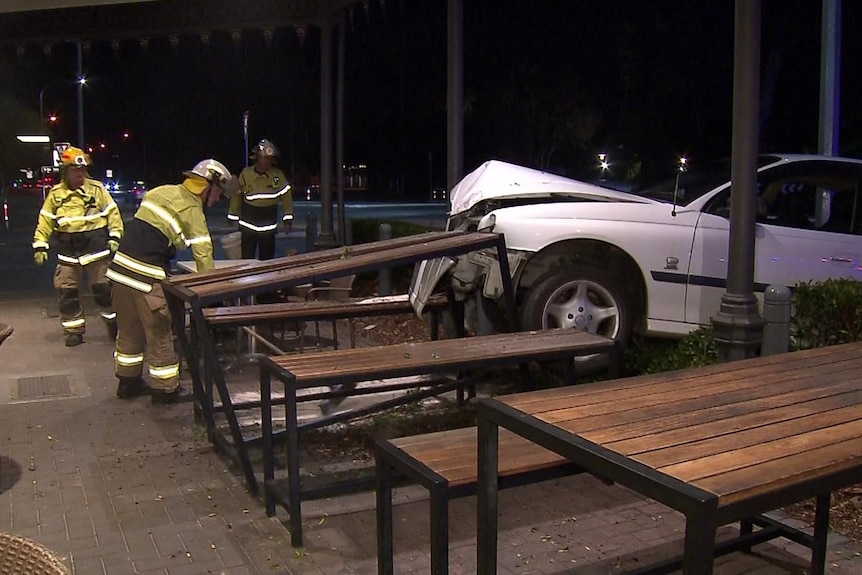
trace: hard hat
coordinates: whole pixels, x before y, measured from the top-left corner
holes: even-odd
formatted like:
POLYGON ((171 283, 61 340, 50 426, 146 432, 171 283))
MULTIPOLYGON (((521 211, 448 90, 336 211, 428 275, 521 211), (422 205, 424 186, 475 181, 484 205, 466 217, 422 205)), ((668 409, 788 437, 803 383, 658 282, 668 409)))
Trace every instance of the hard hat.
POLYGON ((265 157, 273 157, 279 154, 278 150, 272 142, 266 139, 262 139, 256 145, 254 149, 253 155, 259 155, 265 157))
POLYGON ((70 147, 62 152, 61 157, 62 166, 70 167, 84 167, 91 166, 92 162, 89 155, 79 148, 74 147, 70 147))
POLYGON ((210 182, 224 186, 230 180, 232 176, 229 170, 221 163, 213 159, 206 159, 197 163, 192 170, 182 172, 187 176, 196 175, 205 179, 210 182))

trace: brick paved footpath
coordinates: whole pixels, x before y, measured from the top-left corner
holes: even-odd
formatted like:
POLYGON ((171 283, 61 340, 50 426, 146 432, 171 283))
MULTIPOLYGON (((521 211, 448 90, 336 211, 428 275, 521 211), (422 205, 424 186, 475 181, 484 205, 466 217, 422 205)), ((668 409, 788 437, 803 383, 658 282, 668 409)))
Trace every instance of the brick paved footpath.
MULTIPOLYGON (((1 236, 0 319, 14 323, 15 332, 0 348, 0 528, 33 538, 57 551, 75 574, 121 574, 282 573, 299 574, 376 573, 374 495, 367 493, 305 503, 305 549, 291 549, 285 527, 286 513, 280 510, 276 518, 267 518, 261 501, 248 494, 239 474, 211 448, 201 430, 193 425, 190 405, 153 407, 146 397, 124 402, 116 399, 110 345, 102 326, 93 322, 81 347, 64 348, 49 282, 43 275, 25 279, 29 249, 25 239, 1 236), (13 288, 22 282, 30 287, 24 294, 13 288)), ((606 486, 586 475, 503 491, 500 500, 500 574, 612 574, 679 553, 685 524, 678 514, 622 488, 606 486)), ((396 574, 429 572, 428 512, 426 492, 415 486, 396 490, 395 524, 396 574)), ((716 574, 804 574, 809 551, 781 539, 756 547, 753 555, 733 554, 717 561, 716 574)), ((450 573, 475 573, 475 497, 453 501, 450 522, 450 573)), ((835 534, 830 541, 828 573, 846 575, 862 573, 860 547, 835 534)))

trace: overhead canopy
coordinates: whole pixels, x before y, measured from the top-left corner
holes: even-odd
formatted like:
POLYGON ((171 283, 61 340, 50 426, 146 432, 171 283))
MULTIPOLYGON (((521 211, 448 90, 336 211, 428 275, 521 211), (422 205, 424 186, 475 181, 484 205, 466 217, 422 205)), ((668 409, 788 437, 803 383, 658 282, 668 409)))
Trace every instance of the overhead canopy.
POLYGON ((94 41, 141 37, 207 33, 216 30, 269 29, 288 26, 319 25, 332 22, 343 9, 355 4, 358 0, 282 0, 269 2, 239 3, 234 0, 5 0, 0 5, 0 44, 53 44, 70 41, 94 41))
POLYGON ((5 0, 0 6, 0 13, 9 12, 18 12, 43 10, 63 8, 78 7, 139 2, 156 1, 154 0, 5 0))

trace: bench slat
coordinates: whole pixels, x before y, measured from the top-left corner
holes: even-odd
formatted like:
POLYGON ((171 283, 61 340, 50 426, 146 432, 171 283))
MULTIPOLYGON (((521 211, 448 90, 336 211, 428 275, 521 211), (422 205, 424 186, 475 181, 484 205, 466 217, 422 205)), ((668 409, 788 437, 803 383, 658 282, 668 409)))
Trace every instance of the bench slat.
MULTIPOLYGON (((477 427, 470 427, 389 440, 389 443, 397 447, 413 458, 447 479, 451 487, 476 483, 478 475, 477 459, 477 427)), ((498 439, 498 468, 500 477, 509 477, 566 464, 567 460, 553 452, 545 449, 505 429, 500 429, 498 439)))
MULTIPOLYGON (((812 387, 809 380, 805 379, 806 370, 791 371, 781 376, 761 378, 765 385, 745 388, 735 392, 733 383, 703 389, 701 394, 690 395, 680 392, 680 397, 672 390, 668 390, 654 397, 641 399, 640 407, 650 407, 648 411, 631 404, 623 405, 614 397, 601 402, 601 396, 590 398, 594 409, 585 411, 579 407, 572 410, 561 409, 535 414, 539 419, 557 424, 572 432, 583 434, 591 440, 596 440, 588 431, 602 430, 604 440, 621 440, 642 434, 643 430, 631 426, 643 421, 666 430, 671 425, 684 425, 686 421, 695 421, 702 417, 701 409, 725 408, 718 415, 723 418, 728 417, 733 409, 750 410, 748 403, 757 401, 761 409, 765 406, 777 407, 788 404, 787 394, 802 393, 814 398, 836 393, 841 393, 843 389, 832 389, 832 386, 842 385, 858 375, 856 368, 832 374, 835 378, 830 386, 812 387), (656 416, 665 416, 669 419, 659 421, 656 416), (723 390, 723 395, 717 392, 723 390)), ((821 375, 827 372, 818 371, 821 375)))
POLYGON ((187 283, 185 286, 203 300, 228 299, 241 294, 287 287, 320 279, 332 278, 379 268, 382 265, 396 266, 406 262, 413 262, 424 254, 438 254, 455 253, 497 240, 494 234, 474 232, 443 236, 425 242, 393 247, 389 246, 384 250, 371 252, 349 251, 349 256, 342 259, 330 259, 314 264, 289 267, 261 273, 241 275, 227 279, 195 285, 187 283))
POLYGON ((769 461, 712 477, 708 477, 695 481, 695 485, 718 495, 719 508, 725 506, 786 487, 821 477, 827 477, 841 471, 857 467, 862 449, 862 437, 805 452, 792 455, 782 459, 769 461), (801 470, 796 473, 788 474, 788 469, 801 470))
MULTIPOLYGON (((189 287, 215 283, 247 275, 261 274, 288 268, 312 265, 343 256, 345 252, 345 247, 334 248, 272 259, 258 262, 251 262, 228 268, 218 269, 209 271, 175 276, 169 280, 173 284, 189 287)), ((425 243, 431 240, 435 240, 463 233, 454 231, 446 232, 437 231, 354 245, 348 248, 349 253, 353 255, 372 253, 385 249, 425 243)))
POLYGON ((791 359, 785 353, 761 358, 763 363, 754 363, 750 360, 719 364, 700 368, 695 372, 684 370, 623 379, 616 379, 590 385, 590 389, 573 398, 569 389, 555 388, 518 394, 512 401, 511 406, 533 413, 553 410, 561 401, 570 407, 587 406, 591 409, 596 404, 615 405, 617 401, 643 397, 669 391, 673 392, 688 387, 708 388, 720 381, 732 381, 740 377, 759 377, 766 375, 792 372, 810 367, 827 370, 831 364, 846 362, 848 358, 857 360, 862 367, 862 360, 856 350, 839 350, 834 354, 829 354, 824 347, 811 356, 791 359))
MULTIPOLYGON (((203 309, 203 315, 209 325, 250 324, 271 321, 306 319, 340 319, 344 318, 403 313, 412 313, 413 309, 405 294, 388 298, 354 298, 335 300, 296 301, 267 304, 228 306, 203 309)), ((426 309, 440 308, 448 304, 445 296, 437 295, 429 299, 426 309)))
POLYGON ((477 366, 492 364, 497 365, 522 363, 527 359, 541 360, 547 357, 559 357, 577 348, 580 354, 606 352, 612 348, 613 342, 600 336, 568 330, 557 329, 535 332, 524 332, 417 342, 364 348, 329 350, 317 353, 264 358, 280 369, 289 372, 297 378, 295 384, 298 388, 319 385, 323 382, 354 382, 393 377, 406 374, 439 373, 466 365, 477 366))
POLYGON ((723 453, 734 452, 727 464, 731 467, 746 464, 742 455, 758 457, 757 464, 771 458, 778 444, 797 444, 803 449, 814 447, 818 436, 827 433, 839 439, 848 432, 858 432, 862 427, 862 408, 862 404, 815 414, 728 433, 697 441, 681 442, 675 445, 638 453, 625 452, 630 456, 654 468, 676 465, 685 465, 695 469, 701 459, 711 457, 710 468, 700 473, 722 472, 721 466, 713 466, 723 453))
POLYGON ((862 390, 858 390, 858 382, 849 381, 842 385, 830 388, 830 394, 824 396, 823 390, 806 390, 782 395, 781 404, 774 398, 750 401, 739 404, 711 408, 667 419, 665 425, 652 422, 627 426, 625 430, 620 427, 598 430, 588 433, 591 441, 600 441, 608 447, 622 453, 636 454, 652 449, 659 449, 746 429, 794 419, 808 413, 817 414, 840 408, 848 402, 862 399, 862 390), (762 413, 762 408, 769 404, 773 405, 768 413, 762 413), (733 417, 727 417, 727 413, 733 413, 733 417))

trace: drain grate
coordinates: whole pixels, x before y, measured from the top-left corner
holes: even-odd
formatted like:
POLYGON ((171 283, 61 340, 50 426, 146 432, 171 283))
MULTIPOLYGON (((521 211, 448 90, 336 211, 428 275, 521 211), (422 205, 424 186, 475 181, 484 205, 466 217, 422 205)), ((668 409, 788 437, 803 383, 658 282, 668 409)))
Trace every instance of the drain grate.
POLYGON ((19 400, 46 399, 54 397, 61 397, 73 395, 68 375, 52 375, 25 377, 19 378, 15 388, 16 392, 13 400, 19 400))

